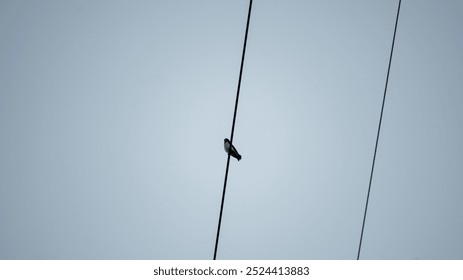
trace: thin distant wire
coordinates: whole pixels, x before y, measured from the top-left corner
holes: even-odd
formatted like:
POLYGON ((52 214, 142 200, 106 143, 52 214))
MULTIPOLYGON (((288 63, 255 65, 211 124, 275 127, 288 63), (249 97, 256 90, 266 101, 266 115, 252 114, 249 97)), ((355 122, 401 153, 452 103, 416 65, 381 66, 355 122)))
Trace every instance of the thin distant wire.
MULTIPOLYGON (((252 4, 252 0, 250 0, 246 26, 242 55, 237 90, 235 104, 233 120, 231 133, 230 140, 230 146, 232 146, 233 142, 235 124, 237 112, 238 103, 240 91, 241 82, 243 70, 247 41, 249 26, 251 14, 252 4)), ((225 197, 228 174, 230 159, 230 153, 228 153, 226 169, 224 181, 224 185, 223 189, 221 205, 218 224, 215 247, 213 260, 216 260, 218 245, 221 225, 223 210, 225 197)))
POLYGON ((371 188, 373 175, 374 171, 376 157, 379 139, 382 121, 385 102, 387 90, 390 71, 392 60, 395 41, 398 22, 401 4, 401 0, 399 0, 398 6, 393 37, 387 73, 384 91, 381 110, 378 127, 376 140, 371 170, 368 190, 365 207, 362 227, 361 232, 360 240, 358 249, 357 260, 359 260, 360 256, 366 219, 371 188))

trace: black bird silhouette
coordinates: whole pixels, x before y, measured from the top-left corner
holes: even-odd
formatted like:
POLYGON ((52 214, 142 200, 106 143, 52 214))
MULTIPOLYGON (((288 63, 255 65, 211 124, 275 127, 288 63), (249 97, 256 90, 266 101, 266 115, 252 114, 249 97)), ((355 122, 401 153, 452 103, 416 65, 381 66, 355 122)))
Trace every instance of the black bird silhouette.
POLYGON ((225 138, 224 141, 224 148, 226 152, 235 158, 239 161, 240 161, 242 157, 241 156, 236 149, 230 142, 229 139, 225 138), (230 148, 231 145, 231 150, 230 148))

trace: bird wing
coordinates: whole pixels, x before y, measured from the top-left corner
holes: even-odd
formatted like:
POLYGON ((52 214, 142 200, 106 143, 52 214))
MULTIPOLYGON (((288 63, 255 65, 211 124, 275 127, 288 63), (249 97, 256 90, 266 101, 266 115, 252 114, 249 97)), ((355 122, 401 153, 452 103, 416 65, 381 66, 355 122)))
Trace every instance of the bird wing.
POLYGON ((233 145, 231 146, 232 152, 233 153, 237 155, 239 154, 235 147, 233 145))

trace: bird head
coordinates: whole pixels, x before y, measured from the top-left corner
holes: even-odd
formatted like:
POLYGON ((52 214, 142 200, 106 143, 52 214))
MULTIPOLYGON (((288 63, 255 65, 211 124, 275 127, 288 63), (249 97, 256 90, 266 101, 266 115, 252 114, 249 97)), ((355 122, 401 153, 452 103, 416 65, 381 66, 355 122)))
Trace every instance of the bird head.
POLYGON ((224 141, 225 143, 230 142, 228 138, 225 138, 224 141))

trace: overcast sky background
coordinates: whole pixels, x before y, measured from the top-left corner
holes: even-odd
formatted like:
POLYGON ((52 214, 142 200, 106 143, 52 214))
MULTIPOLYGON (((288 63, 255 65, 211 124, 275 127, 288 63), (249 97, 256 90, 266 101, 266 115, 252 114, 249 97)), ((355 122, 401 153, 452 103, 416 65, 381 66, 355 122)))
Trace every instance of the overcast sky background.
MULTIPOLYGON (((227 156, 223 149, 223 139, 230 135, 248 5, 248 0, 156 1, 26 1, 0 0, 0 259, 212 259, 227 156)), ((358 246, 398 1, 254 1, 234 141, 244 159, 231 161, 219 248, 217 259, 356 259, 358 246)), ((459 0, 433 1, 403 0, 365 230, 361 259, 463 259, 463 125, 463 2, 459 0)))

